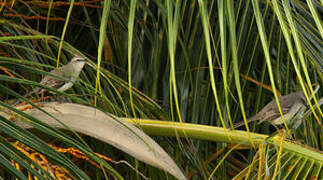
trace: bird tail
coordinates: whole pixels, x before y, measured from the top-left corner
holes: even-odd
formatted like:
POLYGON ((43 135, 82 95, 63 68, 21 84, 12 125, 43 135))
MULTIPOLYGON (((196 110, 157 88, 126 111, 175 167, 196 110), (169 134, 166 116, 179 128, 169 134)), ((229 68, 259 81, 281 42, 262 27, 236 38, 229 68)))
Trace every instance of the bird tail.
MULTIPOLYGON (((250 117, 252 118, 247 119, 247 123, 249 124, 249 123, 257 120, 258 118, 259 117, 255 115, 255 116, 250 117)), ((234 125, 234 127, 235 129, 244 125, 245 125, 245 122, 243 121, 241 122, 240 122, 234 125)))
MULTIPOLYGON (((24 95, 23 97, 26 98, 35 93, 41 92, 42 89, 37 87, 35 88, 29 92, 24 95)), ((15 106, 23 102, 23 101, 20 97, 16 102, 11 105, 14 106, 15 106)))
POLYGON ((35 93, 40 93, 42 89, 37 87, 35 88, 29 92, 24 95, 25 96, 22 96, 26 98, 35 93))

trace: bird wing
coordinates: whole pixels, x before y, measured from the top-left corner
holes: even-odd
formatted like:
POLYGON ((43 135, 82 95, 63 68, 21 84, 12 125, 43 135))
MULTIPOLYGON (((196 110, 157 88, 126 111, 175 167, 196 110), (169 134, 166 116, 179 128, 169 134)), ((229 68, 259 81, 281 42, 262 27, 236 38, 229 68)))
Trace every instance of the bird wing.
MULTIPOLYGON (((258 122, 259 124, 265 121, 271 121, 281 116, 275 99, 274 99, 266 105, 259 113, 255 115, 260 121, 258 122)), ((295 103, 302 95, 302 94, 301 90, 300 92, 297 92, 286 95, 279 98, 279 103, 283 114, 284 114, 288 113, 290 109, 295 103)))
MULTIPOLYGON (((302 101, 303 100, 298 100, 300 101, 295 102, 293 106, 286 112, 283 111, 284 115, 285 122, 288 124, 292 123, 291 122, 291 121, 296 114, 303 114, 305 110, 305 108, 301 108, 305 106, 302 101)), ((275 119, 273 119, 271 123, 276 125, 280 125, 283 124, 283 121, 281 116, 280 116, 275 119)), ((299 116, 298 119, 295 121, 300 121, 300 120, 299 116)))
POLYGON ((67 75, 64 73, 63 73, 61 69, 54 69, 56 70, 51 70, 53 71, 49 72, 55 76, 48 75, 45 76, 40 83, 41 84, 45 86, 51 87, 52 88, 57 89, 63 86, 68 79, 67 75), (55 77, 56 76, 60 77, 64 78, 63 79, 55 77), (65 79, 67 80, 62 80, 65 79))

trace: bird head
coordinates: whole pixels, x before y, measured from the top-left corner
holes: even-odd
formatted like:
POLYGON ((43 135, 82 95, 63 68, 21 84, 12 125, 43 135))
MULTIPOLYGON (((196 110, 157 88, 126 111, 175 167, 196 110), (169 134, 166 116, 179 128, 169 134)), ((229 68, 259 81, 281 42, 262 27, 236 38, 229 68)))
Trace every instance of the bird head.
POLYGON ((78 67, 78 68, 82 69, 86 62, 85 58, 80 56, 76 56, 74 57, 73 57, 69 64, 70 64, 74 67, 78 67))

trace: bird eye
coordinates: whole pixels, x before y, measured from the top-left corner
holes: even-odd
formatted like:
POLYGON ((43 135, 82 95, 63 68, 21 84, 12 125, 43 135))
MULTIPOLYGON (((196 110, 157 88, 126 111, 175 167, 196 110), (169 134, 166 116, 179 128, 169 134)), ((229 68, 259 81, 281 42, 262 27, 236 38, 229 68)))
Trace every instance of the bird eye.
POLYGON ((79 59, 77 59, 76 62, 82 62, 87 61, 85 59, 81 58, 79 59))

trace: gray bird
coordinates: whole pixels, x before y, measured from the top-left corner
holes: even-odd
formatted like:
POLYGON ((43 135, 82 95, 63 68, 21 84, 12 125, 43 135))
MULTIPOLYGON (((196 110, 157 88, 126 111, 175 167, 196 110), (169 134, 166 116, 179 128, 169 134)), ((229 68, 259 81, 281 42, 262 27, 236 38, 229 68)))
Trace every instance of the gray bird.
MULTIPOLYGON (((57 89, 57 91, 62 92, 66 91, 67 90, 73 86, 84 66, 86 62, 85 58, 84 58, 80 56, 76 56, 72 58, 72 59, 68 64, 57 69, 50 71, 51 72, 49 73, 53 75, 46 75, 45 76, 39 83, 45 86, 57 89)), ((42 93, 47 90, 37 87, 30 92, 28 93, 23 97, 26 97, 30 95, 35 93, 38 94, 42 93)))
MULTIPOLYGON (((279 101, 281 108, 286 124, 287 124, 291 123, 289 122, 293 117, 301 108, 302 107, 306 105, 306 99, 303 92, 299 90, 299 92, 292 93, 284 96, 279 97, 279 101)), ((283 121, 281 116, 276 102, 275 99, 274 99, 265 106, 260 112, 248 119, 247 120, 248 123, 259 120, 258 124, 267 121, 274 125, 279 125, 283 124, 283 121)), ((244 125, 244 122, 240 122, 233 127, 236 128, 241 126, 244 125)))

